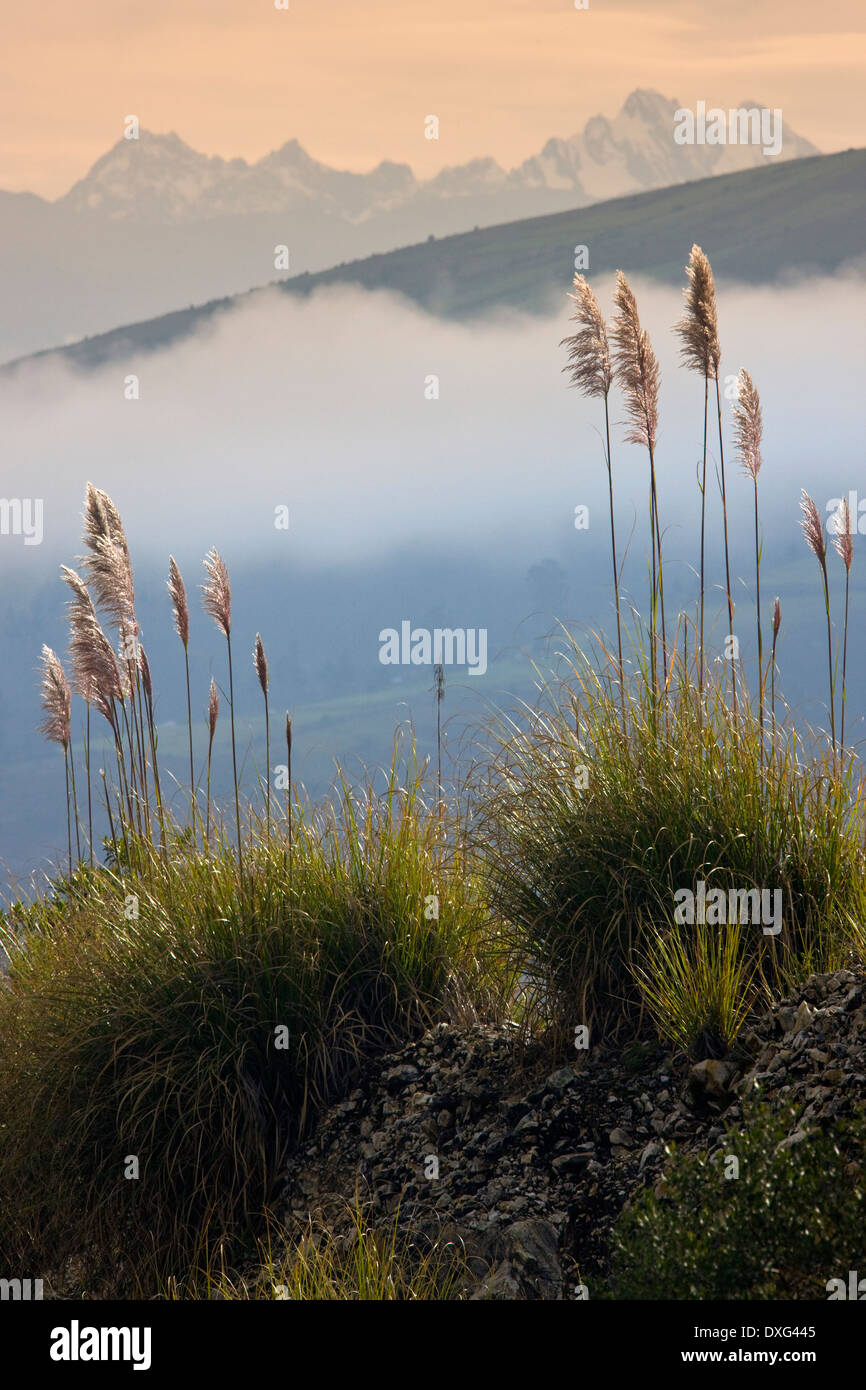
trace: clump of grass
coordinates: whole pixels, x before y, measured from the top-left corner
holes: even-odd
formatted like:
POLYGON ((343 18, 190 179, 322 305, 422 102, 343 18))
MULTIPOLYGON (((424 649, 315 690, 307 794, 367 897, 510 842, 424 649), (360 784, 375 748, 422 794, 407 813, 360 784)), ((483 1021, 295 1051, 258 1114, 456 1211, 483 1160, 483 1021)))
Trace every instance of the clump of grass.
POLYGON ((562 692, 545 685, 538 706, 500 724, 486 780, 476 786, 478 848, 488 867, 489 889, 508 955, 534 989, 549 1018, 567 1033, 580 1022, 612 1034, 637 1024, 645 1002, 633 974, 672 919, 677 889, 695 890, 699 879, 717 888, 764 888, 782 891, 783 927, 779 936, 764 935, 759 924, 743 929, 736 954, 754 974, 754 988, 793 984, 811 971, 839 967, 858 940, 864 905, 864 806, 851 767, 839 777, 827 753, 810 755, 792 727, 778 729, 774 745, 763 753, 759 720, 742 698, 736 720, 725 701, 722 682, 708 683, 704 699, 681 670, 669 699, 667 722, 657 720, 654 685, 645 660, 628 692, 625 729, 608 663, 601 670, 572 642, 567 643, 562 692))
POLYGON ((399 1211, 385 1227, 373 1227, 368 1221, 358 1199, 348 1207, 351 1230, 343 1237, 309 1219, 300 1235, 272 1230, 260 1244, 259 1267, 241 1275, 207 1270, 195 1287, 210 1297, 230 1300, 329 1301, 447 1301, 462 1298, 472 1279, 463 1247, 443 1239, 412 1238, 400 1230, 399 1211))
POLYGON ((0 1246, 29 1266, 52 1270, 69 1255, 110 1261, 122 1249, 135 1249, 138 1277, 146 1291, 158 1276, 183 1270, 210 1231, 231 1238, 252 1229, 275 1192, 285 1158, 322 1106, 341 1096, 366 1061, 407 1041, 441 1018, 474 1017, 474 1006, 490 1002, 490 978, 478 955, 487 912, 476 884, 466 872, 457 826, 443 850, 437 800, 411 756, 401 776, 396 756, 384 785, 355 794, 342 782, 324 808, 295 807, 291 881, 286 877, 283 836, 256 836, 249 849, 242 889, 235 847, 216 836, 207 857, 178 834, 167 857, 137 847, 129 862, 42 903, 2 929, 10 967, 0 986, 0 1184, 10 1197, 0 1210, 0 1246), (425 918, 425 900, 438 895, 439 920, 425 918), (139 1180, 123 1176, 130 1155, 138 1158, 139 1180))
POLYGON ((659 1035, 684 1052, 704 1056, 723 1056, 732 1047, 749 1011, 753 996, 752 989, 756 965, 743 939, 744 926, 736 921, 721 928, 698 924, 687 929, 675 924, 666 930, 648 932, 643 963, 635 968, 635 977, 659 1035))

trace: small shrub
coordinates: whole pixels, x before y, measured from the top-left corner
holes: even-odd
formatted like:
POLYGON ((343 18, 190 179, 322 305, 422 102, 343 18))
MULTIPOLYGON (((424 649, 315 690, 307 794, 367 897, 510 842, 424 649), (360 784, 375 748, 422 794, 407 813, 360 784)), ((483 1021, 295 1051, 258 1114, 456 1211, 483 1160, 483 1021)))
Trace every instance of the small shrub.
POLYGON ((827 1281, 862 1266, 866 1228, 862 1174, 855 1178, 845 1171, 847 1163, 866 1160, 866 1117, 862 1115, 833 1134, 815 1133, 786 1148, 779 1147, 792 1128, 794 1116, 757 1105, 743 1130, 729 1128, 716 1156, 671 1153, 660 1195, 647 1188, 614 1227, 612 1295, 620 1299, 665 1299, 669 1300, 826 1298, 827 1281), (725 1179, 724 1166, 728 1154, 739 1159, 739 1176, 725 1179))

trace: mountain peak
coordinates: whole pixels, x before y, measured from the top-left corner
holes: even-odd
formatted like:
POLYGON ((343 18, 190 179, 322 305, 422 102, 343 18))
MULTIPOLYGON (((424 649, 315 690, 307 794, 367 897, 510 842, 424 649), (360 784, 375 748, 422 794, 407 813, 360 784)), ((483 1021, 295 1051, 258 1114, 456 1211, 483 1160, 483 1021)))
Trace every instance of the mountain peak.
POLYGON ((660 118, 666 119, 670 112, 678 107, 678 102, 668 98, 653 89, 639 88, 631 92, 623 104, 621 113, 633 119, 656 121, 660 118))

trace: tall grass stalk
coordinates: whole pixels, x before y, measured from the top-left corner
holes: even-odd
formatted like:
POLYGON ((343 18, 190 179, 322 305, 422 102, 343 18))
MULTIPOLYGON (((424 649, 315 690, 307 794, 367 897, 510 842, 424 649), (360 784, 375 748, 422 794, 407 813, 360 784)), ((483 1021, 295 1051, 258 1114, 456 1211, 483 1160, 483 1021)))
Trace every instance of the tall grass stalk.
POLYGON ((206 843, 210 846, 211 826, 211 774, 213 741, 216 729, 219 711, 219 698, 216 685, 212 677, 209 690, 208 713, 208 745, 206 791, 206 843))
POLYGON ((436 665, 434 669, 436 708, 437 777, 437 794, 441 813, 443 798, 442 775, 442 744, 441 715, 445 692, 445 678, 444 665, 440 663, 436 665))
POLYGON ((244 864, 236 749, 234 693, 231 636, 231 588, 227 569, 218 552, 212 547, 205 559, 205 568, 208 578, 203 588, 203 601, 205 609, 213 618, 225 637, 227 645, 229 684, 229 700, 233 775, 236 813, 237 847, 240 878, 242 883, 244 864))
POLYGON ((86 731, 84 751, 87 782, 88 830, 89 864, 93 867, 93 830, 92 807, 91 760, 91 706, 89 700, 86 705, 86 731))
POLYGON ((617 559, 611 455, 609 403, 613 372, 607 329, 595 296, 584 276, 577 273, 574 278, 575 294, 569 296, 576 306, 572 319, 580 326, 575 333, 561 341, 560 346, 567 346, 569 361, 563 370, 569 373, 572 385, 589 398, 602 398, 604 402, 605 428, 605 462, 608 475, 611 548, 617 632, 618 669, 620 685, 624 687, 624 677, 618 566, 617 559))
MULTIPOLYGON (((723 530, 728 617, 728 629, 730 636, 734 637, 734 608, 730 572, 730 557, 728 531, 728 520, 723 431, 719 377, 716 373, 715 384, 717 411, 720 464, 720 484, 722 504, 723 530)), ((730 662, 733 712, 736 717, 738 707, 737 690, 736 661, 732 658, 730 662)))
POLYGON ((614 376, 624 392, 628 422, 627 441, 647 447, 650 466, 650 521, 652 560, 650 639, 650 659, 653 687, 657 691, 657 656, 658 612, 660 604, 664 681, 668 680, 668 671, 661 538, 656 481, 655 454, 658 426, 658 397, 660 378, 658 363, 647 333, 641 326, 635 297, 623 272, 617 271, 615 296, 616 314, 612 328, 614 376))
POLYGON ((72 844, 72 807, 70 794, 69 757, 71 742, 71 691, 62 663, 50 647, 43 645, 42 658, 41 702, 43 714, 39 729, 45 739, 62 747, 64 756, 69 874, 73 873, 72 844))
POLYGON ((774 599, 774 605, 772 625, 771 682, 771 708, 775 741, 776 714, 775 709, 776 650, 781 621, 781 611, 780 600, 778 596, 774 599))
POLYGON ((831 737, 834 765, 836 757, 835 695, 835 678, 832 641, 832 627, 826 554, 826 542, 819 512, 813 499, 802 489, 801 510, 804 516, 801 525, 807 544, 818 560, 821 572, 827 630, 828 669, 829 685, 829 706, 831 729, 831 737))
POLYGON ((269 706, 268 696, 269 678, 268 665, 261 637, 257 633, 253 654, 253 664, 263 694, 265 711, 266 751, 266 828, 268 840, 270 839, 271 827, 271 782, 270 749, 269 706))
POLYGON ((721 352, 718 332, 716 299, 713 273, 708 259, 700 246, 693 244, 686 269, 687 285, 684 291, 685 307, 683 315, 674 328, 682 342, 680 355, 687 367, 703 375, 705 390, 701 491, 701 531, 698 654, 698 686, 703 691, 705 662, 704 645, 704 617, 706 584, 705 565, 706 487, 708 433, 709 381, 718 379, 721 352))
POLYGON ((293 855, 294 843, 292 763, 293 737, 292 721, 287 710, 286 715, 285 730, 287 750, 287 772, 286 805, 288 840, 289 881, 291 896, 293 877, 293 855))
POLYGON ((850 583, 850 573, 853 560, 853 547, 851 517, 847 499, 843 498, 833 519, 834 547, 845 565, 845 596, 841 706, 840 745, 840 757, 844 759, 846 701, 847 689, 847 663, 850 583))
POLYGON ((169 556, 169 577, 167 584, 173 606, 175 627, 184 649, 186 690, 188 718, 188 742, 191 809, 191 824, 193 844, 196 840, 196 786, 194 770, 193 737, 189 659, 189 608, 185 585, 180 570, 173 556, 169 556))
POLYGON ((754 513, 756 592, 756 606, 760 726, 763 735, 764 723, 764 686, 760 586, 761 549, 759 531, 758 476, 762 462, 761 446, 763 431, 762 414, 759 395, 748 372, 742 369, 739 374, 737 386, 737 400, 734 407, 735 433, 737 451, 744 471, 752 479, 754 486, 754 513))

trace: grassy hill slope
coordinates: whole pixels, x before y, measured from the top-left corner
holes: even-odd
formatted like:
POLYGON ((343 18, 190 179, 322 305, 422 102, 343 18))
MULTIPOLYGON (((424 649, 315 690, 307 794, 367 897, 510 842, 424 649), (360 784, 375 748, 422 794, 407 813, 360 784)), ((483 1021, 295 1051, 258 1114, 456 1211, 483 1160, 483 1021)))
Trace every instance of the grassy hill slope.
MULTIPOLYGON (((717 278, 760 284, 797 272, 830 272, 864 255, 862 230, 866 217, 866 150, 851 150, 714 178, 434 240, 278 282, 284 293, 307 294, 324 285, 350 284, 399 292, 436 314, 467 319, 502 306, 528 311, 542 310, 572 275, 575 245, 588 247, 591 274, 602 274, 620 268, 676 284, 682 280, 684 261, 694 240, 709 252, 717 278)), ((116 329, 34 357, 54 357, 85 369, 131 353, 159 350, 188 336, 215 315, 243 301, 252 291, 116 329)))

